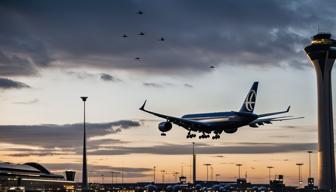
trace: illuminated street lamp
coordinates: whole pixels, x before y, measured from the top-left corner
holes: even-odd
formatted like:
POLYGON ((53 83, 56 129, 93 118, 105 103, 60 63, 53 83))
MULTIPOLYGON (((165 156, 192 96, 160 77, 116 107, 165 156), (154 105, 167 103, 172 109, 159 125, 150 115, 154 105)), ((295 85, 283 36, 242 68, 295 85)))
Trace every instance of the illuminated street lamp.
POLYGON ((299 173, 299 187, 300 189, 303 182, 301 176, 301 165, 302 167, 303 163, 296 163, 297 167, 298 165, 299 171, 298 169, 299 173))

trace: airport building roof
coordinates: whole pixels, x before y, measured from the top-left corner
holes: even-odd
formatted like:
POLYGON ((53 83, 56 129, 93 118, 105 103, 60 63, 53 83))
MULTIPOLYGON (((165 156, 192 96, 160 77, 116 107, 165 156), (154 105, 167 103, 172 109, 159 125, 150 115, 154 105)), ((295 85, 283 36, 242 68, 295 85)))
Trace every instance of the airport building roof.
POLYGON ((41 165, 37 163, 29 162, 31 163, 19 164, 15 164, 4 162, 0 162, 0 174, 3 175, 21 176, 38 177, 48 178, 59 179, 64 179, 64 176, 50 173, 46 168, 41 165))

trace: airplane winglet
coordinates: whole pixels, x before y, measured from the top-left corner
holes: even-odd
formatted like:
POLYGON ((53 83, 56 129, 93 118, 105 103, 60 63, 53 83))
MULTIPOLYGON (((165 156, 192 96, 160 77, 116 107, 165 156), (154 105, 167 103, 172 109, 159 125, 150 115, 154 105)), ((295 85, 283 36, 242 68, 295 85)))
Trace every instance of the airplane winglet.
POLYGON ((147 100, 145 100, 145 102, 143 104, 139 109, 140 110, 144 110, 147 100))
POLYGON ((287 112, 289 112, 290 108, 290 105, 289 105, 286 111, 287 112))

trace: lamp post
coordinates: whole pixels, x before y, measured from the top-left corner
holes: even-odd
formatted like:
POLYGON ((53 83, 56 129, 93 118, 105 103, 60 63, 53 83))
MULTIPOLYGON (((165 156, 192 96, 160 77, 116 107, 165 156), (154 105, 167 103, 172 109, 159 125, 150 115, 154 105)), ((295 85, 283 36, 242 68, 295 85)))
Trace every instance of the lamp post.
POLYGON ((238 179, 240 179, 240 166, 241 168, 242 164, 236 164, 236 165, 238 168, 238 179))
POLYGON ((82 176, 82 188, 83 192, 88 192, 88 185, 87 168, 87 164, 86 147, 86 126, 85 107, 86 101, 88 97, 82 96, 84 97, 79 97, 82 99, 84 106, 84 116, 83 127, 84 131, 83 132, 83 159, 82 176))
POLYGON ((103 173, 101 174, 102 180, 102 185, 104 182, 104 174, 103 173))
POLYGON ((275 168, 272 166, 267 166, 269 173, 269 181, 271 181, 271 169, 275 168))
POLYGON ((114 182, 114 173, 116 172, 112 171, 111 172, 111 184, 115 183, 114 182))
POLYGON ((213 181, 213 173, 214 169, 213 171, 213 166, 211 166, 210 169, 211 181, 213 181))
POLYGON ((178 172, 174 172, 173 174, 175 178, 175 181, 178 182, 177 175, 180 173, 178 172))
POLYGON ((299 171, 299 188, 301 188, 301 184, 303 183, 301 176, 301 165, 302 167, 303 163, 296 163, 297 167, 298 165, 299 171))
POLYGON ((192 145, 193 143, 193 182, 195 185, 196 179, 196 159, 195 148, 195 144, 193 141, 192 145))
POLYGON ((306 152, 309 154, 309 178, 313 178, 311 176, 311 154, 314 152, 310 150, 306 152))
POLYGON ((216 181, 218 181, 218 176, 219 178, 220 174, 215 174, 216 178, 216 181))
POLYGON ((156 179, 156 166, 154 166, 153 169, 153 182, 155 185, 156 179))
POLYGON ((208 163, 203 165, 206 166, 206 172, 207 174, 206 181, 208 181, 208 167, 212 165, 208 163))
POLYGON ((162 174, 162 183, 165 183, 165 173, 166 171, 165 170, 161 170, 162 174))

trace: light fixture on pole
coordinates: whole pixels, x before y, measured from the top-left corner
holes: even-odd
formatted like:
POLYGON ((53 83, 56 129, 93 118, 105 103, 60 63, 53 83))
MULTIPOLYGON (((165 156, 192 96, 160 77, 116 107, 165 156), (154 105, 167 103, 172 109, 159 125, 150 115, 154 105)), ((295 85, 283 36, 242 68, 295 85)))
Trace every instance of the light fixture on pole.
POLYGON ((218 180, 218 176, 219 178, 220 174, 215 174, 216 180, 217 182, 218 180))
POLYGON ((306 152, 309 154, 309 178, 313 178, 311 176, 311 154, 314 152, 310 150, 306 152))
POLYGON ((161 170, 162 174, 162 183, 165 183, 165 173, 166 171, 165 170, 161 170))
POLYGON ((88 185, 87 168, 87 164, 86 147, 86 127, 85 106, 86 101, 88 97, 82 96, 84 97, 80 97, 82 100, 84 104, 84 115, 83 130, 84 128, 83 135, 83 159, 82 176, 82 188, 83 192, 88 192, 88 185))
POLYGON ((236 165, 238 168, 238 179, 240 179, 240 166, 241 168, 242 164, 236 164, 236 165))
POLYGON ((269 174, 269 183, 271 180, 271 169, 275 168, 272 166, 267 166, 269 174))
POLYGON ((208 181, 208 167, 212 165, 208 163, 203 165, 206 166, 206 174, 207 172, 206 177, 206 181, 208 181))
POLYGON ((154 166, 153 169, 153 182, 155 185, 156 179, 156 166, 154 166))
POLYGON ((303 163, 296 163, 297 167, 298 165, 299 171, 298 169, 299 173, 299 187, 300 189, 303 182, 301 176, 301 165, 302 167, 303 163))

